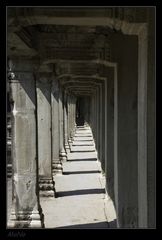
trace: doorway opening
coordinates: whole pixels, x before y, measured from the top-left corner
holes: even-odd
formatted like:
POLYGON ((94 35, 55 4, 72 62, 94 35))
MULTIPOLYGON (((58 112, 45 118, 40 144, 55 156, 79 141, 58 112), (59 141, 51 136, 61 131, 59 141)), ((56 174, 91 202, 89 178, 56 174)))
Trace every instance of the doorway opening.
POLYGON ((84 118, 84 98, 82 97, 78 97, 76 103, 76 122, 77 126, 84 126, 85 119, 84 118))

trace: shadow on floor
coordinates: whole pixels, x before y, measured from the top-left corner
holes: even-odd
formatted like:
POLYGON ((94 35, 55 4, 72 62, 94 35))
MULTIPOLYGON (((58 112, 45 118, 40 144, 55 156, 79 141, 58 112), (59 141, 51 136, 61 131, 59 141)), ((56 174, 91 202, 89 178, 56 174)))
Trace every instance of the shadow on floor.
POLYGON ((91 158, 87 159, 77 159, 67 160, 67 162, 72 162, 75 161, 73 162, 77 161, 75 162, 84 161, 96 161, 97 163, 97 159, 95 158, 91 158))
MULTIPOLYGON (((92 136, 91 139, 85 139, 79 138, 79 140, 75 140, 75 142, 79 141, 80 142, 86 142, 93 141, 92 136)), ((76 138, 78 138, 77 136, 76 138)), ((90 138, 89 136, 88 138, 90 138)), ((74 137, 75 137, 75 136, 74 135, 74 137)))
POLYGON ((63 175, 76 174, 86 174, 97 173, 101 173, 101 171, 97 170, 92 171, 94 170, 90 171, 71 171, 63 172, 63 175))
POLYGON ((104 188, 102 189, 86 189, 78 190, 68 191, 56 192, 55 195, 56 198, 59 197, 69 196, 78 195, 95 194, 103 194, 105 193, 105 189, 104 188))
POLYGON ((106 221, 104 222, 92 223, 86 224, 70 225, 69 226, 57 227, 57 229, 108 229, 109 227, 108 221, 107 223, 106 221))

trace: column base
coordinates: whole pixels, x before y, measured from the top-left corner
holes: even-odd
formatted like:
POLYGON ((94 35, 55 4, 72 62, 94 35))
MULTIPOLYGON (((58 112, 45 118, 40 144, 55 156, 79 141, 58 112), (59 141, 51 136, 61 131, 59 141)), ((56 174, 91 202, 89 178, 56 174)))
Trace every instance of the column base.
POLYGON ((76 131, 72 130, 70 136, 70 138, 73 142, 73 138, 75 134, 75 132, 76 131))
POLYGON ((53 180, 52 178, 42 177, 39 180, 39 196, 44 197, 55 197, 55 190, 54 185, 55 185, 53 180))
POLYGON ((66 154, 70 152, 70 147, 68 143, 67 144, 66 142, 65 147, 66 154))
POLYGON ((7 228, 44 228, 43 218, 43 214, 38 211, 39 210, 27 211, 21 211, 17 212, 14 210, 12 210, 9 221, 8 220, 7 228))
POLYGON ((67 155, 65 151, 66 150, 62 150, 59 155, 60 159, 60 161, 65 162, 67 159, 67 155))
POLYGON ((62 174, 62 172, 63 170, 61 161, 59 159, 57 160, 53 160, 52 167, 52 172, 53 176, 57 174, 62 174))
POLYGON ((70 151, 71 152, 72 141, 69 137, 68 143, 70 151))

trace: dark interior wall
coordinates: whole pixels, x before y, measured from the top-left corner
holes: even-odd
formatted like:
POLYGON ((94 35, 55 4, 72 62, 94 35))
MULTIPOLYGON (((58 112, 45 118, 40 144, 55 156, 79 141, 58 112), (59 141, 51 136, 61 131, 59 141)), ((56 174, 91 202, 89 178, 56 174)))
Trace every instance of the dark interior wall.
POLYGON ((89 122, 90 108, 90 97, 89 96, 85 96, 84 99, 84 108, 83 109, 84 119, 88 124, 89 122))
POLYGON ((137 36, 132 36, 124 35, 120 33, 113 33, 111 41, 112 61, 117 62, 118 66, 117 75, 117 110, 117 141, 114 143, 117 148, 117 170, 116 168, 118 179, 116 183, 118 190, 117 189, 118 194, 116 203, 115 203, 117 210, 119 226, 122 227, 136 227, 138 223, 137 224, 138 212, 138 178, 137 168, 138 164, 137 159, 137 95, 138 73, 138 41, 137 36))
POLYGON ((76 107, 76 124, 80 126, 83 125, 84 125, 85 117, 85 113, 84 108, 85 102, 83 97, 79 97, 77 98, 76 107))
POLYGON ((84 97, 78 97, 77 99, 76 106, 77 110, 76 113, 76 120, 78 124, 84 124, 85 122, 90 123, 90 113, 91 101, 91 97, 89 96, 82 96, 84 97))

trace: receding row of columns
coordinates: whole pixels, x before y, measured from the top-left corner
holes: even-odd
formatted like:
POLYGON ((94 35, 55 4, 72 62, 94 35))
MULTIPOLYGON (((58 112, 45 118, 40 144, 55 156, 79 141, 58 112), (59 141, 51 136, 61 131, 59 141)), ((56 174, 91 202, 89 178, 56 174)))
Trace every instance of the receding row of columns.
MULTIPOLYGON (((85 111, 86 115, 85 119, 91 126, 98 155, 98 159, 101 163, 102 171, 106 178, 106 190, 113 201, 116 209, 118 226, 122 228, 131 228, 152 226, 155 216, 155 210, 151 206, 155 206, 155 199, 152 195, 152 186, 155 185, 155 174, 152 168, 155 169, 154 146, 154 130, 150 130, 155 124, 153 114, 155 110, 154 105, 154 77, 147 78, 147 74, 151 69, 151 62, 147 56, 147 38, 144 27, 139 29, 141 33, 129 35, 118 32, 112 35, 111 44, 112 62, 101 62, 105 70, 101 73, 105 78, 100 80, 97 75, 95 83, 91 89, 92 94, 84 102, 89 105, 89 110, 85 111), (147 96, 151 96, 150 100, 147 96), (150 118, 150 111, 152 114, 150 118)), ((66 161, 67 154, 70 150, 70 146, 74 134, 76 110, 76 98, 69 93, 60 83, 57 78, 50 73, 45 73, 33 74, 33 70, 30 64, 25 64, 21 68, 22 62, 15 71, 16 77, 11 81, 10 85, 12 90, 13 106, 13 119, 14 123, 13 134, 14 186, 14 207, 10 221, 10 225, 22 223, 22 221, 30 226, 37 226, 41 225, 40 214, 39 194, 47 196, 54 196, 54 175, 62 172, 62 161, 66 161)), ((148 44, 152 45, 152 40, 149 38, 148 44)), ((150 50, 148 54, 153 54, 150 50)))
MULTIPOLYGON (((148 144, 148 138, 154 147, 153 139, 149 138, 149 129, 147 124, 150 123, 150 117, 147 116, 147 112, 154 104, 152 99, 152 105, 146 106, 150 103, 146 97, 151 93, 154 97, 153 90, 146 88, 148 65, 150 68, 150 62, 147 66, 147 46, 146 41, 147 37, 145 29, 138 35, 124 35, 119 32, 111 36, 111 44, 112 62, 108 63, 105 73, 106 79, 101 82, 94 92, 91 98, 90 121, 90 125, 92 129, 98 155, 98 159, 101 163, 102 171, 106 178, 106 190, 113 201, 116 210, 118 227, 125 228, 129 228, 146 227, 151 225, 150 220, 150 215, 154 216, 155 212, 150 206, 155 204, 155 198, 151 195, 149 186, 155 183, 152 176, 156 176, 154 172, 155 167, 154 163, 155 159, 152 158, 152 169, 147 166, 149 158, 147 152, 150 148, 148 144), (153 183, 149 182, 149 177, 153 183)), ((152 41, 149 39, 148 44, 152 41)), ((154 126, 154 120, 152 122, 154 126)), ((152 82, 153 85, 153 77, 152 82)))
POLYGON ((14 72, 15 77, 10 79, 10 84, 12 104, 13 135, 12 142, 13 149, 12 153, 13 163, 13 201, 10 219, 8 222, 8 227, 33 227, 43 227, 43 216, 40 204, 39 197, 55 196, 55 186, 54 182, 55 174, 62 173, 62 162, 66 161, 68 152, 70 148, 70 144, 74 133, 73 131, 75 127, 75 108, 76 98, 62 88, 57 78, 51 73, 44 72, 38 73, 34 73, 33 68, 34 64, 31 62, 21 61, 21 63, 15 61, 16 68, 14 72), (22 71, 24 65, 26 69, 22 71))

